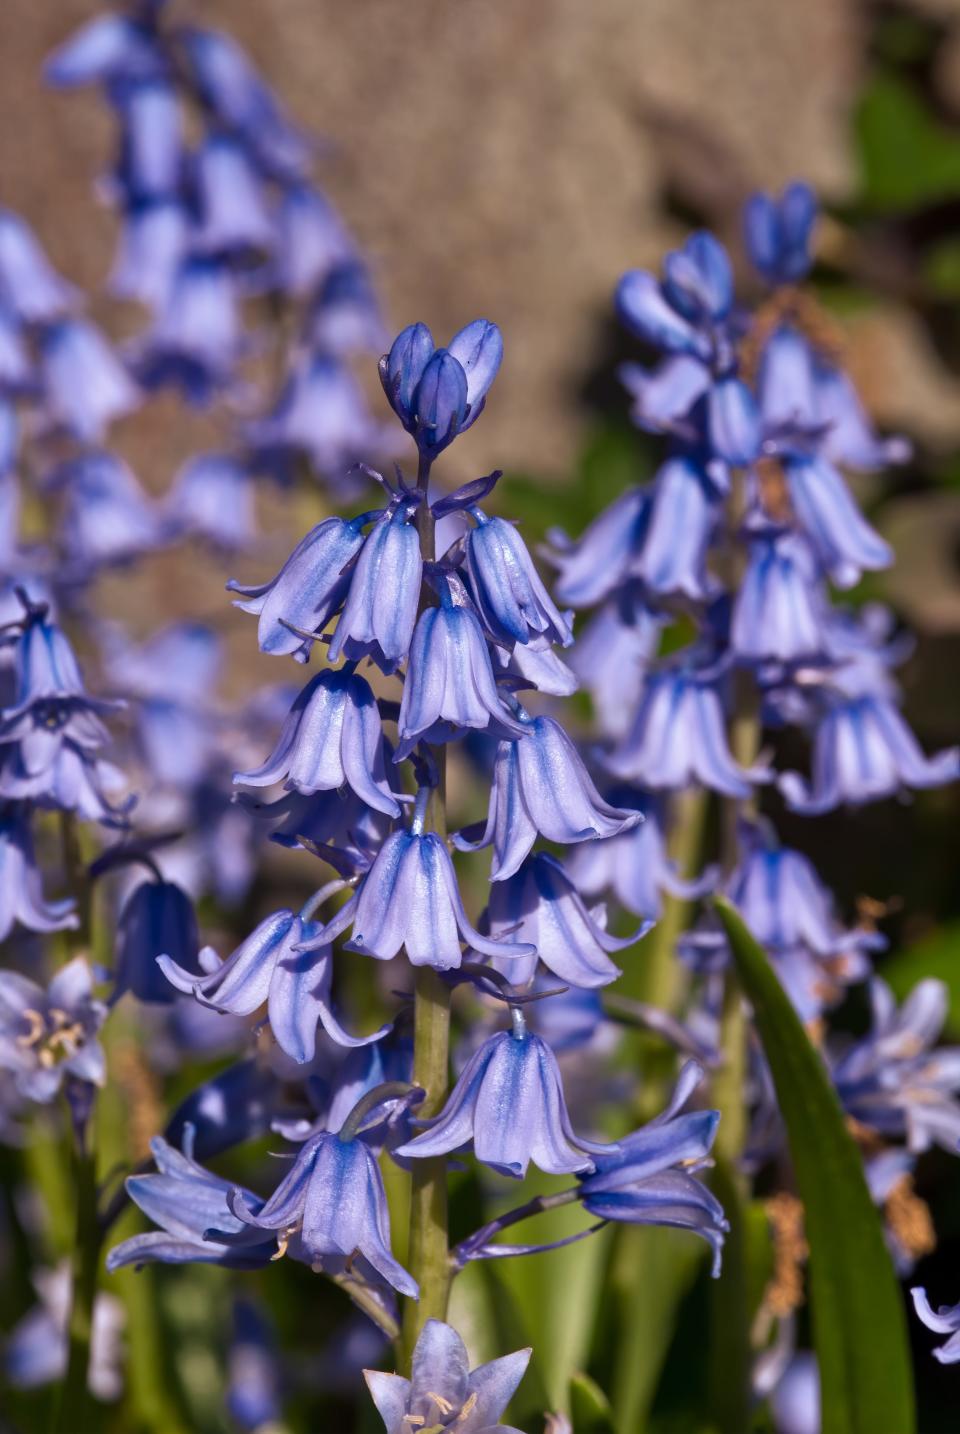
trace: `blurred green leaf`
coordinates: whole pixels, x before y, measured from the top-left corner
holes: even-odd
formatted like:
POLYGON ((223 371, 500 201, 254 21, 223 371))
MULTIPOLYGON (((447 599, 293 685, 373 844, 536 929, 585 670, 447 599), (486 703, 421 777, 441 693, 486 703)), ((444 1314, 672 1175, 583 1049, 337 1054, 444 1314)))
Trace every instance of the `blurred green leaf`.
POLYGON ((937 296, 948 299, 960 298, 960 238, 950 237, 935 245, 925 257, 923 268, 926 281, 937 296))
POLYGON ((591 1378, 583 1373, 576 1373, 570 1379, 570 1408, 575 1434, 615 1434, 612 1410, 605 1394, 591 1378))
POLYGON ((881 1223, 866 1186, 860 1156, 846 1128, 843 1114, 825 1069, 768 960, 732 905, 723 897, 715 900, 770 1067, 786 1129, 800 1197, 803 1201, 810 1252, 810 1288, 815 1344, 820 1369, 824 1434, 876 1434, 883 1429, 909 1434, 916 1428, 904 1306, 884 1238, 881 1223))
POLYGON ((750 1399, 750 1320, 747 1260, 747 1209, 742 1180, 727 1160, 719 1155, 711 1182, 714 1193, 723 1205, 729 1226, 724 1246, 722 1274, 711 1286, 710 1296, 709 1389, 709 1412, 711 1427, 723 1434, 741 1434, 748 1428, 750 1399))
POLYGON ((928 977, 934 977, 944 982, 949 993, 948 1028, 954 1035, 960 1034, 960 921, 942 925, 921 941, 885 961, 880 973, 900 1000, 904 999, 919 980, 928 977))
POLYGON ((855 118, 855 130, 861 163, 862 199, 869 207, 883 212, 910 209, 960 194, 960 146, 957 135, 941 123, 907 84, 889 74, 879 73, 872 79, 861 98, 855 118))

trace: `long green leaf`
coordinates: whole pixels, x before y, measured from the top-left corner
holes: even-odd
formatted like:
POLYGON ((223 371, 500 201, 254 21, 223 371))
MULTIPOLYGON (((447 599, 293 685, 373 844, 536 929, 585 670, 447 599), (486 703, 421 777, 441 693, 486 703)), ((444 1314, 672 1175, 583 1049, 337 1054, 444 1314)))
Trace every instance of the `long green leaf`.
POLYGON ((768 959, 730 903, 719 897, 716 902, 769 1064, 788 1137, 800 1197, 804 1204, 810 1255, 811 1298, 815 1344, 821 1376, 823 1434, 877 1434, 880 1430, 911 1434, 916 1426, 904 1304, 884 1240, 880 1220, 869 1196, 859 1154, 845 1126, 843 1115, 825 1068, 805 1032, 768 959))

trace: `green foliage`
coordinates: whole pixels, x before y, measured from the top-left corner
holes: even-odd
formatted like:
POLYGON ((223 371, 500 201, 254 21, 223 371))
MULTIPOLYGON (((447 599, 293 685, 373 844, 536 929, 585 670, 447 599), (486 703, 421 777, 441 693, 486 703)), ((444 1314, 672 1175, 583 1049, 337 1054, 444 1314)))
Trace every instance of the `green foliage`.
POLYGON ((571 1377, 569 1401, 574 1430, 579 1434, 615 1434, 613 1412, 604 1393, 590 1377, 578 1372, 571 1377))
POLYGON ((860 1159, 826 1071, 767 958, 729 901, 719 897, 716 903, 771 1071, 787 1132, 799 1196, 803 1200, 810 1253, 810 1288, 815 1344, 821 1374, 823 1434, 875 1434, 882 1429, 911 1434, 915 1427, 912 1384, 903 1301, 884 1240, 879 1214, 871 1202, 860 1159))
POLYGON ((855 131, 861 164, 862 200, 868 208, 881 213, 909 209, 960 195, 960 144, 955 133, 941 123, 906 82, 882 71, 871 79, 860 99, 855 119, 855 131))
POLYGON ((948 1031, 955 1036, 960 1035, 960 920, 933 929, 931 934, 906 950, 898 953, 884 963, 881 974, 891 987, 899 1000, 904 1000, 920 979, 932 977, 945 982, 949 996, 948 1031))

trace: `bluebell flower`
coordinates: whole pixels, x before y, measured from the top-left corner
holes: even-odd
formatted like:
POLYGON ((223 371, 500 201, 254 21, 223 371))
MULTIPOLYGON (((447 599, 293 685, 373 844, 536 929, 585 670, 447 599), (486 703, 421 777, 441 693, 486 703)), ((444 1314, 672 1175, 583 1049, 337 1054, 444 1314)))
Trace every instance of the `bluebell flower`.
POLYGON ((60 535, 64 550, 78 567, 95 569, 110 564, 124 562, 161 546, 165 536, 160 516, 143 491, 130 468, 112 453, 94 450, 80 455, 58 470, 56 481, 65 488, 65 500, 60 535))
POLYGON ((960 1362, 960 1304, 953 1306, 941 1305, 935 1312, 931 1306, 924 1288, 915 1287, 910 1290, 917 1316, 927 1328, 937 1333, 950 1336, 944 1344, 932 1351, 934 1356, 941 1364, 951 1364, 960 1362))
POLYGON ((271 1425, 277 1426, 282 1422, 281 1377, 274 1329, 262 1311, 252 1300, 237 1298, 233 1306, 233 1327, 228 1359, 228 1379, 225 1404, 231 1418, 241 1430, 254 1434, 271 1425))
POLYGON ((277 287, 296 298, 303 298, 312 292, 326 277, 334 267, 353 258, 354 247, 341 218, 326 198, 310 183, 294 183, 284 187, 275 216, 275 251, 272 268, 277 287))
POLYGON ((710 389, 711 379, 709 370, 701 360, 687 353, 678 353, 663 359, 650 370, 635 362, 623 363, 618 369, 618 377, 632 398, 631 419, 637 427, 647 432, 668 434, 695 445, 703 435, 701 402, 710 389))
POLYGON ((477 319, 456 334, 447 348, 436 349, 430 331, 422 324, 411 325, 396 338, 390 350, 380 361, 380 376, 388 401, 424 455, 434 458, 461 432, 470 427, 484 407, 485 399, 499 369, 503 351, 502 335, 496 325, 487 320, 477 319))
POLYGON ((132 799, 121 802, 112 800, 126 785, 123 774, 111 764, 98 759, 89 751, 68 737, 58 742, 51 762, 38 771, 31 771, 25 762, 21 742, 0 746, 0 797, 20 802, 32 801, 45 808, 73 812, 83 821, 97 822, 112 827, 125 825, 132 799))
POLYGON ((242 256, 269 250, 273 245, 274 230, 259 177, 244 145, 229 135, 214 133, 206 139, 194 156, 194 180, 199 210, 199 224, 194 235, 194 241, 199 251, 224 256, 242 256))
POLYGON ((228 453, 204 453, 190 458, 177 473, 166 501, 167 522, 177 536, 188 536, 200 539, 222 552, 242 551, 252 546, 256 534, 254 485, 250 472, 244 463, 228 453))
POLYGON ((45 989, 32 980, 12 970, 0 971, 0 1067, 13 1073, 19 1091, 30 1100, 46 1103, 55 1098, 65 1077, 102 1087, 106 1077, 105 1056, 96 1036, 108 1012, 104 1004, 93 997, 93 974, 85 958, 78 955, 57 971, 45 989))
POLYGON ((642 814, 612 806, 602 799, 569 737, 554 719, 544 716, 529 718, 524 714, 520 738, 502 742, 498 748, 486 825, 474 841, 473 830, 454 839, 461 850, 481 849, 492 844, 494 851, 490 880, 502 882, 516 873, 538 835, 565 845, 617 834, 641 822, 642 814))
POLYGON ((721 513, 722 495, 703 467, 689 457, 678 456, 668 460, 659 470, 651 494, 650 509, 642 545, 628 569, 629 574, 642 580, 654 594, 681 593, 695 600, 708 596, 711 584, 706 572, 706 555, 721 513))
POLYGON ((609 892, 625 909, 642 918, 655 921, 661 915, 664 892, 684 901, 697 900, 712 889, 716 881, 716 868, 708 867, 695 881, 682 878, 667 854, 662 803, 629 790, 623 794, 623 804, 643 811, 643 821, 611 837, 575 846, 565 862, 575 887, 584 895, 598 897, 609 892))
POLYGON ((49 56, 44 66, 44 77, 48 84, 61 88, 70 88, 128 78, 155 72, 157 65, 156 37, 145 17, 128 14, 110 13, 96 16, 82 25, 49 56))
POLYGON ((883 949, 887 942, 879 933, 865 929, 842 929, 834 914, 831 896, 820 880, 811 862, 801 852, 779 845, 772 827, 767 822, 741 822, 738 831, 739 861, 727 884, 727 895, 740 911, 757 941, 769 951, 787 951, 794 947, 805 947, 822 957, 834 957, 844 953, 883 949))
POLYGON ((793 512, 800 527, 814 551, 823 569, 838 586, 846 588, 855 585, 863 571, 882 570, 893 562, 892 550, 868 523, 853 500, 843 480, 831 463, 821 458, 788 458, 784 465, 793 512))
POLYGON ((25 813, 13 810, 0 817, 0 941, 5 941, 17 923, 30 930, 44 933, 78 927, 73 900, 48 901, 43 896, 40 872, 36 864, 28 820, 25 813))
POLYGON ((218 31, 188 25, 180 31, 180 38, 201 99, 229 128, 239 132, 263 165, 280 179, 288 180, 302 177, 310 161, 311 147, 308 140, 290 121, 276 96, 260 75, 243 49, 229 36, 218 31))
POLYGON ((40 337, 40 364, 46 403, 51 418, 84 443, 99 443, 112 423, 138 406, 140 399, 138 389, 99 330, 85 320, 66 319, 45 328, 40 337))
POLYGON ((493 1360, 471 1371, 465 1345, 454 1327, 431 1318, 425 1324, 414 1349, 411 1378, 369 1369, 363 1370, 367 1385, 388 1434, 407 1434, 411 1428, 454 1429, 461 1434, 519 1434, 500 1420, 526 1370, 532 1351, 527 1348, 493 1360))
MULTIPOLYGON (((385 341, 385 330, 379 304, 367 266, 355 255, 335 263, 317 288, 310 303, 305 322, 305 339, 320 352, 341 358, 357 352, 375 352, 381 349, 385 341)), ((393 448, 392 434, 388 442, 385 429, 379 445, 385 452, 393 448)))
POLYGON ((569 660, 575 674, 589 691, 597 724, 601 733, 611 738, 623 737, 630 726, 633 713, 639 702, 647 669, 659 646, 664 618, 647 607, 630 584, 604 602, 579 634, 569 660))
POLYGON ((251 1204, 245 1192, 236 1188, 228 1198, 231 1212, 250 1229, 267 1230, 279 1236, 281 1253, 294 1237, 307 1260, 320 1268, 359 1256, 379 1277, 402 1294, 417 1298, 418 1284, 394 1258, 390 1250, 390 1225, 383 1179, 376 1159, 362 1139, 322 1130, 308 1138, 301 1147, 290 1170, 265 1204, 251 1204))
POLYGON ((719 1110, 709 1110, 679 1114, 703 1076, 703 1069, 693 1060, 684 1065, 670 1100, 661 1114, 605 1152, 602 1148, 593 1152, 594 1171, 581 1178, 580 1192, 585 1209, 598 1218, 620 1222, 674 1226, 696 1232, 710 1243, 714 1255, 713 1275, 719 1275, 721 1250, 728 1227, 722 1207, 712 1194, 691 1172, 708 1164, 720 1116, 719 1110))
POLYGON ((367 681, 347 667, 336 672, 328 668, 316 674, 297 697, 285 721, 275 749, 263 765, 251 771, 234 774, 234 782, 249 786, 266 786, 283 781, 288 789, 307 795, 348 785, 367 805, 392 817, 400 816, 400 806, 389 787, 385 772, 383 734, 377 704, 367 681))
POLYGON ((785 187, 779 195, 773 196, 760 192, 751 196, 744 207, 743 220, 744 238, 747 252, 755 268, 772 285, 796 284, 806 276, 812 264, 811 236, 818 208, 815 194, 807 184, 795 181, 785 187))
POLYGON ((960 1142, 960 1047, 934 1048, 946 1020, 948 995, 945 983, 932 979, 920 980, 898 1011, 892 991, 877 977, 870 984, 872 1016, 870 1032, 832 1060, 831 1073, 841 1103, 847 1115, 886 1139, 905 1141, 910 1151, 921 1152, 936 1144, 954 1154, 960 1142))
MULTIPOLYGON (((68 1328, 72 1299, 72 1277, 69 1260, 65 1260, 55 1268, 36 1268, 30 1275, 40 1301, 13 1327, 4 1343, 3 1358, 4 1371, 11 1386, 17 1389, 36 1389, 63 1379, 68 1365, 68 1328)), ((87 1388, 96 1399, 106 1402, 117 1400, 123 1389, 123 1334, 125 1315, 123 1304, 115 1297, 99 1291, 94 1302, 91 1328, 87 1388)))
POLYGON ((197 961, 199 948, 197 921, 191 899, 177 884, 161 880, 140 882, 126 897, 118 917, 116 939, 115 989, 117 996, 130 989, 138 1000, 151 1003, 171 1004, 174 999, 174 991, 157 966, 157 956, 167 952, 180 969, 190 970, 199 978, 197 961))
POLYGON ((733 279, 729 260, 721 245, 707 232, 699 232, 689 238, 683 248, 668 255, 664 263, 665 278, 662 284, 650 272, 631 270, 620 279, 616 296, 616 307, 621 320, 639 337, 656 348, 669 352, 691 354, 705 361, 714 357, 710 328, 727 317, 733 301, 733 279))
POLYGON ((442 971, 460 966, 462 940, 479 953, 490 956, 529 956, 533 949, 526 943, 492 940, 481 935, 469 922, 461 898, 451 857, 442 839, 432 832, 423 832, 422 794, 410 829, 397 831, 388 836, 356 893, 327 925, 311 938, 308 945, 316 946, 330 942, 352 923, 354 935, 345 949, 385 960, 391 959, 403 946, 412 965, 429 965, 442 971))
POLYGON ((398 722, 399 744, 395 760, 402 760, 421 741, 432 743, 446 742, 460 735, 463 728, 486 729, 491 726, 496 735, 507 733, 522 737, 526 729, 509 713, 500 696, 483 631, 457 576, 448 573, 441 580, 440 605, 425 608, 417 621, 409 653, 398 722))
POLYGON ((558 643, 566 647, 574 642, 571 627, 552 601, 535 568, 525 544, 513 524, 498 517, 488 517, 477 507, 469 509, 476 525, 464 537, 464 553, 472 594, 484 623, 496 639, 507 644, 558 643))
POLYGON ((595 1154, 614 1149, 578 1138, 573 1130, 565 1104, 559 1067, 552 1050, 541 1038, 527 1030, 516 1012, 512 1031, 502 1031, 487 1039, 468 1061, 442 1111, 426 1131, 396 1150, 396 1155, 428 1159, 472 1146, 477 1159, 503 1174, 522 1180, 531 1161, 540 1169, 551 1174, 593 1171, 595 1154))
POLYGON ((794 1355, 772 1393, 770 1403, 776 1434, 822 1434, 819 1368, 816 1357, 811 1351, 801 1351, 794 1355))
POLYGON ((181 105, 175 87, 165 75, 156 75, 115 85, 111 88, 111 97, 120 117, 121 146, 115 182, 126 204, 175 197, 180 189, 184 160, 181 105))
POLYGON ((24 324, 50 324, 78 306, 80 296, 77 291, 56 273, 26 222, 10 210, 0 209, 0 305, 24 324))
POLYGON ((234 580, 228 581, 227 588, 242 595, 236 606, 258 617, 258 641, 260 650, 274 655, 299 654, 305 643, 297 630, 321 631, 340 606, 349 587, 350 577, 345 570, 363 545, 362 529, 369 516, 348 521, 335 517, 324 520, 304 537, 273 579, 264 584, 244 586, 234 580))
POLYGON ((491 885, 485 927, 494 939, 509 936, 530 942, 536 953, 525 960, 514 959, 498 966, 516 986, 532 979, 538 959, 551 973, 573 986, 587 989, 607 985, 621 974, 608 955, 634 945, 648 930, 647 923, 628 937, 616 938, 606 931, 604 913, 589 910, 561 864, 548 853, 538 853, 528 859, 511 878, 491 885))
POLYGON ((834 693, 826 698, 826 708, 815 726, 812 780, 808 782, 797 772, 784 772, 777 781, 790 809, 806 815, 819 815, 842 804, 855 806, 892 796, 907 788, 921 789, 943 785, 960 777, 960 750, 950 747, 928 758, 923 753, 915 737, 889 696, 869 692, 848 697, 834 693))
POLYGON ((554 696, 569 696, 578 690, 580 684, 574 671, 549 647, 540 647, 532 643, 525 644, 517 643, 508 654, 498 647, 493 654, 505 668, 508 676, 521 679, 520 686, 531 688, 541 693, 554 696))
POLYGON ((385 450, 385 429, 373 420, 364 395, 353 374, 336 358, 320 351, 299 355, 271 413, 246 426, 245 438, 252 451, 252 462, 278 472, 285 479, 295 458, 305 456, 321 476, 341 482, 350 466, 371 452, 385 450))
POLYGON ((576 608, 591 607, 614 591, 630 573, 635 556, 641 547, 649 517, 650 499, 647 489, 633 488, 623 493, 591 523, 578 540, 572 542, 562 530, 552 529, 548 534, 552 546, 549 557, 561 574, 553 588, 558 602, 576 608))
POLYGON ((337 1021, 331 1002, 332 956, 330 946, 314 940, 318 930, 317 923, 286 909, 264 919, 224 962, 208 946, 199 954, 204 976, 183 968, 167 953, 157 956, 161 971, 176 989, 195 996, 204 1005, 239 1016, 251 1015, 266 1003, 268 1022, 281 1049, 301 1064, 314 1059, 318 1022, 336 1044, 351 1046, 381 1039, 389 1027, 385 1025, 368 1037, 351 1037, 337 1021))
POLYGON ((169 301, 172 285, 188 249, 190 221, 180 200, 163 197, 154 199, 129 203, 125 208, 117 253, 107 283, 107 288, 114 297, 138 302, 157 312, 162 311, 169 301))
MULTIPOLYGON (((193 1160, 192 1140, 186 1139, 183 1154, 158 1136, 149 1143, 158 1172, 128 1177, 124 1185, 134 1204, 160 1229, 132 1236, 110 1250, 105 1263, 109 1272, 131 1265, 139 1267, 147 1263, 213 1263, 235 1268, 256 1268, 267 1265, 276 1254, 276 1241, 273 1235, 255 1229, 233 1214, 227 1199, 236 1197, 239 1187, 207 1171, 193 1160)), ((247 1208, 258 1209, 264 1203, 247 1191, 243 1191, 247 1208)), ((294 1239, 288 1248, 292 1258, 307 1260, 294 1239)))
POLYGON ((349 578, 349 590, 329 651, 330 662, 337 662, 342 656, 353 662, 369 656, 387 673, 392 673, 407 656, 417 616, 423 566, 417 529, 410 521, 411 514, 402 507, 376 523, 367 536, 349 578))
POLYGON ((793 664, 812 661, 823 654, 826 636, 827 601, 810 547, 799 533, 770 528, 750 533, 747 568, 734 599, 730 633, 731 650, 744 662, 764 664, 793 664))
POLYGON ((169 384, 176 384, 193 404, 206 405, 214 391, 232 380, 243 346, 236 280, 226 263, 216 257, 194 252, 187 255, 176 269, 167 299, 148 331, 131 346, 131 360, 139 381, 150 390, 169 384))
POLYGON ((743 799, 750 795, 750 781, 764 778, 761 772, 743 770, 734 762, 728 747, 721 703, 714 682, 686 665, 672 665, 647 675, 643 697, 631 729, 617 747, 602 760, 611 773, 655 791, 682 789, 693 784, 703 785, 728 796, 743 799))

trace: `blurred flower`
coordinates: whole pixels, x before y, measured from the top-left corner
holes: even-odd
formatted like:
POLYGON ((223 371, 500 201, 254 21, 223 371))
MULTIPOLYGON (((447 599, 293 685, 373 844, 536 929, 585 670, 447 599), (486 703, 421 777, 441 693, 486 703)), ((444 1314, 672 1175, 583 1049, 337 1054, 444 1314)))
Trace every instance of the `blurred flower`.
MULTIPOLYGON (((31 1389, 60 1381, 66 1373, 68 1360, 68 1327, 72 1298, 70 1264, 65 1261, 55 1268, 38 1268, 30 1275, 40 1302, 17 1323, 6 1340, 3 1353, 4 1370, 12 1388, 31 1389)), ((94 1300, 87 1382, 91 1394, 98 1400, 113 1401, 120 1397, 123 1387, 123 1357, 122 1339, 125 1323, 124 1306, 114 1296, 101 1292, 94 1300)))
POLYGON ((811 235, 818 209, 816 196, 807 184, 794 182, 785 187, 777 197, 758 192, 751 196, 744 208, 744 239, 748 255, 757 271, 772 285, 794 284, 804 279, 812 263, 810 248, 811 235))
POLYGON ((173 991, 157 966, 157 956, 167 953, 180 969, 197 971, 199 943, 197 924, 192 902, 180 886, 161 880, 140 882, 126 898, 117 921, 116 946, 115 989, 118 996, 129 989, 139 1001, 168 1004, 175 999, 173 991))
POLYGON ((56 972, 46 989, 11 969, 0 971, 0 1067, 13 1073, 18 1089, 29 1099, 44 1103, 54 1099, 65 1077, 102 1086, 107 1076, 104 1053, 96 1035, 106 1017, 107 1007, 93 997, 93 976, 85 957, 76 956, 56 972))
POLYGON ((0 941, 6 940, 17 922, 32 931, 45 932, 76 928, 78 923, 73 900, 67 899, 48 903, 43 896, 40 872, 37 867, 26 813, 13 811, 0 817, 0 941))
POLYGON ((960 1304, 954 1306, 940 1305, 936 1312, 930 1306, 925 1289, 916 1286, 911 1291, 916 1313, 926 1327, 939 1334, 945 1334, 950 1336, 945 1344, 932 1351, 934 1356, 941 1364, 950 1364, 960 1362, 960 1304))

